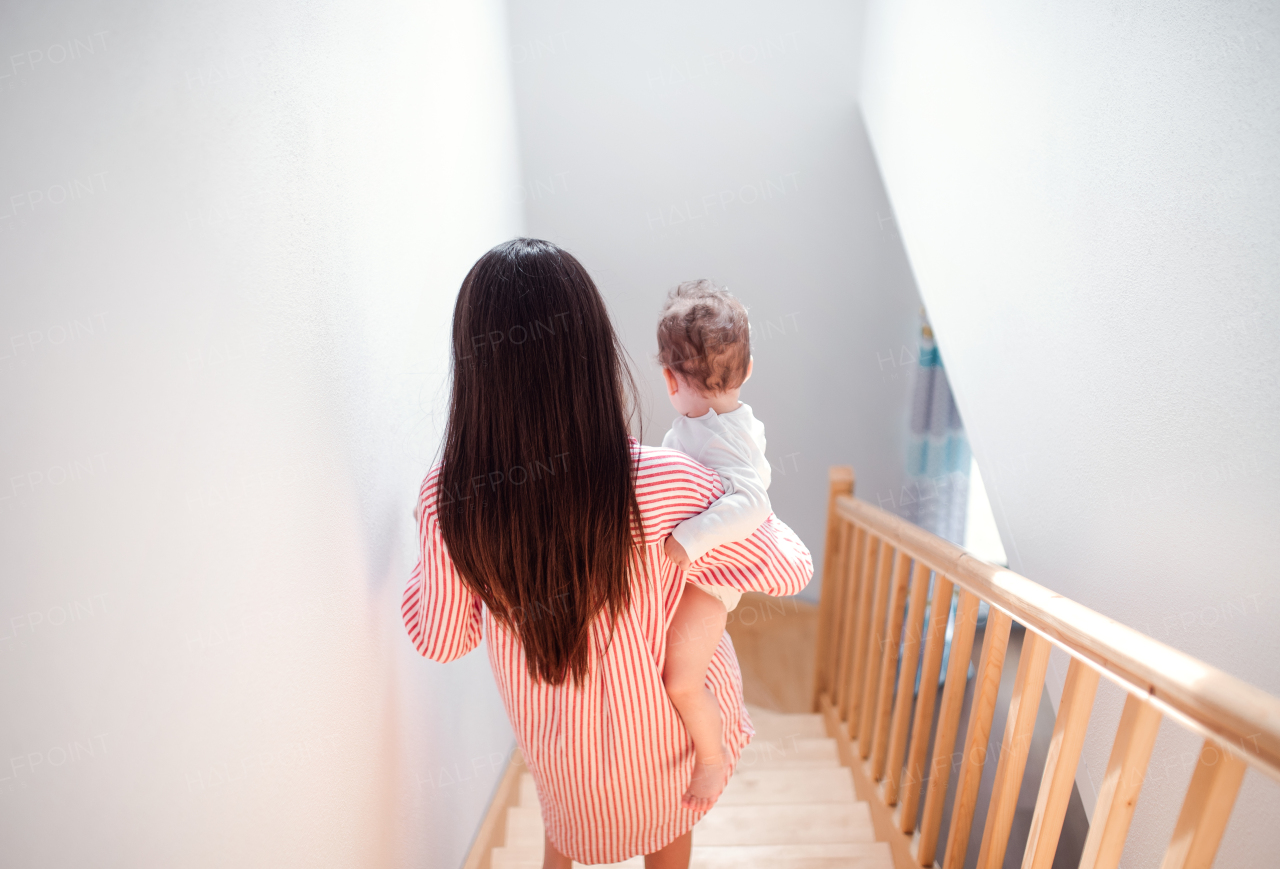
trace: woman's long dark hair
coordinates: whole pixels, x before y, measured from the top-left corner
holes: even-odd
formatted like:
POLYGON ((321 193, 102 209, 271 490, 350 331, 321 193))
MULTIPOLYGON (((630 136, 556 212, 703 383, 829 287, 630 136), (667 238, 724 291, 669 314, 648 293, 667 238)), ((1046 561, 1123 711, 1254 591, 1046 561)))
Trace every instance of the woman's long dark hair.
POLYGON ((519 635, 531 677, 553 684, 581 684, 591 669, 591 625, 603 610, 614 623, 630 604, 629 571, 640 526, 627 424, 636 406, 634 380, 600 294, 583 266, 572 256, 548 241, 520 238, 498 245, 479 259, 464 280, 455 306, 452 337, 452 391, 437 497, 440 526, 447 548, 464 581, 498 620, 519 635))

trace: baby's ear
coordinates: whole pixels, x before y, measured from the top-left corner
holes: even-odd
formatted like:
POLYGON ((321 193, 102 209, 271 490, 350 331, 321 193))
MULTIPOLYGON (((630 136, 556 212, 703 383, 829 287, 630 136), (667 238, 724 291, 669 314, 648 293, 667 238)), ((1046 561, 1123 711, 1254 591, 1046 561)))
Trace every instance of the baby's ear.
POLYGON ((743 383, 750 379, 753 371, 753 356, 749 356, 748 368, 747 369, 746 374, 743 380, 743 383))
POLYGON ((679 390, 679 382, 675 374, 668 367, 663 367, 662 371, 665 379, 669 395, 673 395, 679 390))

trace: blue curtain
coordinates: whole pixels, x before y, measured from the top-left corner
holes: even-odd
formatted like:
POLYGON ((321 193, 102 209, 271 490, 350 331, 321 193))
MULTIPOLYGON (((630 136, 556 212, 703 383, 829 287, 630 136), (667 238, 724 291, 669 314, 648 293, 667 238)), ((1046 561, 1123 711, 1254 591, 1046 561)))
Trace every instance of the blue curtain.
POLYGON ((914 386, 907 459, 908 480, 899 499, 899 509, 904 518, 958 545, 963 545, 968 495, 971 454, 963 426, 931 328, 922 310, 922 319, 918 364, 914 386))
MULTIPOLYGON (((899 513, 909 521, 963 547, 967 512, 971 455, 964 429, 932 330, 922 309, 919 353, 913 392, 907 456, 907 482, 898 500, 899 513)), ((938 686, 945 682, 958 599, 958 591, 952 598, 938 686)), ((986 604, 979 609, 978 623, 985 624, 986 604)), ((928 594, 931 601, 935 576, 931 575, 928 594)), ((915 674, 915 691, 919 690, 919 674, 915 674)))

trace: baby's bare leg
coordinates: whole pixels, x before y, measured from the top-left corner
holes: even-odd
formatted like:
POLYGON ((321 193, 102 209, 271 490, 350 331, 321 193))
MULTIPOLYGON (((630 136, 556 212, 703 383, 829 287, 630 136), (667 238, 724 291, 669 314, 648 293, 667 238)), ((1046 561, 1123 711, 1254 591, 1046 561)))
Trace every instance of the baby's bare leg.
POLYGON ((696 762, 694 775, 683 800, 685 806, 694 810, 709 809, 723 789, 728 767, 727 750, 723 744, 721 715, 715 696, 705 685, 707 668, 724 632, 727 616, 723 602, 687 583, 667 635, 667 651, 663 679, 668 695, 679 713, 694 743, 696 762))

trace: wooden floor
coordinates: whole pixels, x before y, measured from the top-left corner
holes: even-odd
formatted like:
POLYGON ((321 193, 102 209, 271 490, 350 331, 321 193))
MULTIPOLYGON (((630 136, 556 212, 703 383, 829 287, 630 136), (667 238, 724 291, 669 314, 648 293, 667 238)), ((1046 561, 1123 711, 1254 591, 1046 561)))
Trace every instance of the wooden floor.
POLYGON ((742 672, 745 701, 748 705, 778 712, 800 714, 813 712, 814 663, 816 651, 817 606, 792 597, 772 597, 757 593, 746 593, 729 617, 727 628, 735 648, 742 672))

